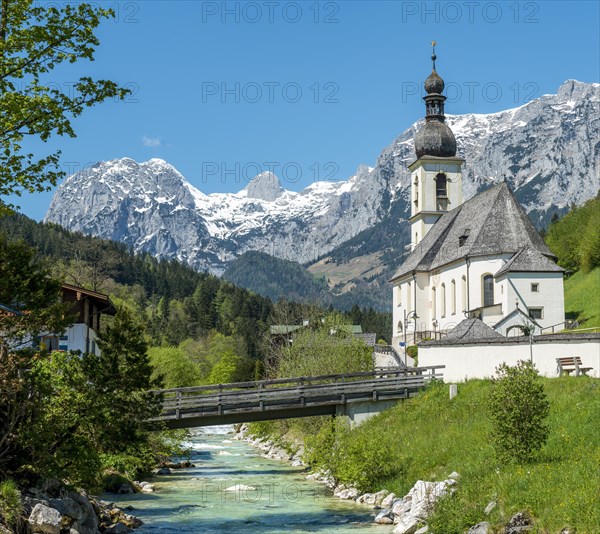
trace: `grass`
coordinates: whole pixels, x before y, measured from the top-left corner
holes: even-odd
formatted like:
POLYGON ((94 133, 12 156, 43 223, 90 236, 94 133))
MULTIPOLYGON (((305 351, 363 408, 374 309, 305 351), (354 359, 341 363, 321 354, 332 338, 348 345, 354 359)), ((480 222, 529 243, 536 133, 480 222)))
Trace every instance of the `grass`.
MULTIPOLYGON (((579 271, 565 280, 564 286, 565 294, 565 311, 567 315, 577 319, 583 328, 590 327, 600 327, 600 266, 587 273, 579 271)), ((600 526, 598 530, 600 533, 600 526)))
POLYGON ((536 529, 532 532, 557 533, 564 527, 576 528, 578 533, 598 534, 600 530, 600 432, 598 424, 600 413, 600 380, 586 377, 565 377, 542 380, 552 408, 549 418, 550 438, 534 462, 522 465, 512 464, 502 465, 496 462, 488 436, 490 426, 484 409, 491 382, 478 380, 459 385, 459 396, 449 401, 447 385, 435 385, 418 397, 380 414, 348 433, 341 433, 334 473, 351 472, 350 463, 360 464, 364 470, 371 470, 370 461, 393 466, 392 472, 372 484, 371 490, 386 489, 405 496, 416 480, 442 480, 455 470, 462 476, 455 496, 442 501, 430 523, 430 529, 437 534, 463 533, 479 521, 488 520, 498 530, 517 512, 526 511, 534 518, 536 529), (499 503, 489 517, 484 516, 484 509, 492 499, 499 503))

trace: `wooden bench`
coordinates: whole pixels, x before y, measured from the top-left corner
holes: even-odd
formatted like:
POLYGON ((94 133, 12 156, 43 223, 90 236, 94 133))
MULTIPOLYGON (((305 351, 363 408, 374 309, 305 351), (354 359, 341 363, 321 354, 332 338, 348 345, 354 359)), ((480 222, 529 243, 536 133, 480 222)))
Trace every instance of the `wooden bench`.
POLYGON ((570 357, 556 358, 557 363, 558 367, 559 376, 562 376, 564 373, 568 375, 573 371, 575 371, 575 376, 586 375, 588 371, 592 370, 592 367, 582 367, 582 362, 581 357, 577 356, 575 357, 570 357))

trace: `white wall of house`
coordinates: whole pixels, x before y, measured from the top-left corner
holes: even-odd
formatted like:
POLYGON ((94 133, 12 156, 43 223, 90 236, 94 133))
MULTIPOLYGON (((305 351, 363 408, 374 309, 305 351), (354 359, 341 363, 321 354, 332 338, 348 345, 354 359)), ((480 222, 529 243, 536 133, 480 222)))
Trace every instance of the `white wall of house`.
POLYGON ((65 331, 64 335, 59 338, 59 350, 74 351, 80 350, 83 353, 87 352, 99 354, 100 352, 97 346, 97 334, 93 329, 82 323, 77 323, 72 325, 65 331))
MULTIPOLYGON (((492 343, 470 343, 447 345, 419 346, 419 366, 443 365, 447 366, 442 370, 444 382, 460 382, 468 379, 493 377, 497 366, 504 362, 513 366, 518 360, 530 360, 530 346, 527 340, 515 340, 509 338, 492 343)), ((594 368, 587 375, 600 377, 600 336, 573 335, 571 339, 566 339, 565 335, 556 337, 549 335, 535 337, 532 347, 533 361, 542 375, 549 377, 558 377, 556 358, 571 356, 580 356, 584 367, 594 368)))

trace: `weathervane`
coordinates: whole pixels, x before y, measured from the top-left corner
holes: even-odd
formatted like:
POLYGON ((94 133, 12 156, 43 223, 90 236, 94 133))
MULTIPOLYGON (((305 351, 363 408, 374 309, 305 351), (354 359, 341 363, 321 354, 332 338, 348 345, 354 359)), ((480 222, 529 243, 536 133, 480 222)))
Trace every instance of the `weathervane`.
POLYGON ((431 58, 433 62, 433 70, 435 70, 435 61, 437 57, 435 53, 435 47, 437 43, 435 40, 433 40, 431 41, 432 49, 432 54, 431 58))

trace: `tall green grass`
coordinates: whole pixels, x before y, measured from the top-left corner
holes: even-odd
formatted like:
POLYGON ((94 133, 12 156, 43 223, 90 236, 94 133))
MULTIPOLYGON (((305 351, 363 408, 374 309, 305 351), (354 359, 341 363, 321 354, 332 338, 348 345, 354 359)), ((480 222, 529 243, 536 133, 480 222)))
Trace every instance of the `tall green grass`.
POLYGON ((400 495, 406 494, 416 480, 442 480, 455 470, 462 476, 454 496, 442 501, 430 523, 433 532, 440 534, 462 533, 478 521, 489 520, 499 529, 518 511, 528 511, 535 520, 537 532, 558 532, 565 527, 576 528, 578 533, 600 534, 600 380, 586 377, 564 377, 542 380, 552 408, 549 418, 550 435, 547 443, 533 462, 522 465, 497 463, 489 438, 490 427, 485 406, 491 382, 479 380, 459 385, 459 395, 453 400, 449 399, 447 385, 440 384, 430 387, 421 395, 379 415, 348 432, 339 432, 334 465, 328 465, 340 479, 358 468, 368 474, 371 461, 378 468, 383 462, 390 468, 379 472, 385 473, 383 478, 371 479, 367 490, 386 489, 400 495), (498 504, 489 518, 484 515, 485 506, 494 499, 498 504))
MULTIPOLYGON (((565 298, 565 312, 578 320, 582 327, 600 327, 600 266, 587 273, 580 271, 576 272, 566 280, 564 284, 565 298)), ((600 526, 598 530, 600 533, 600 526)))

